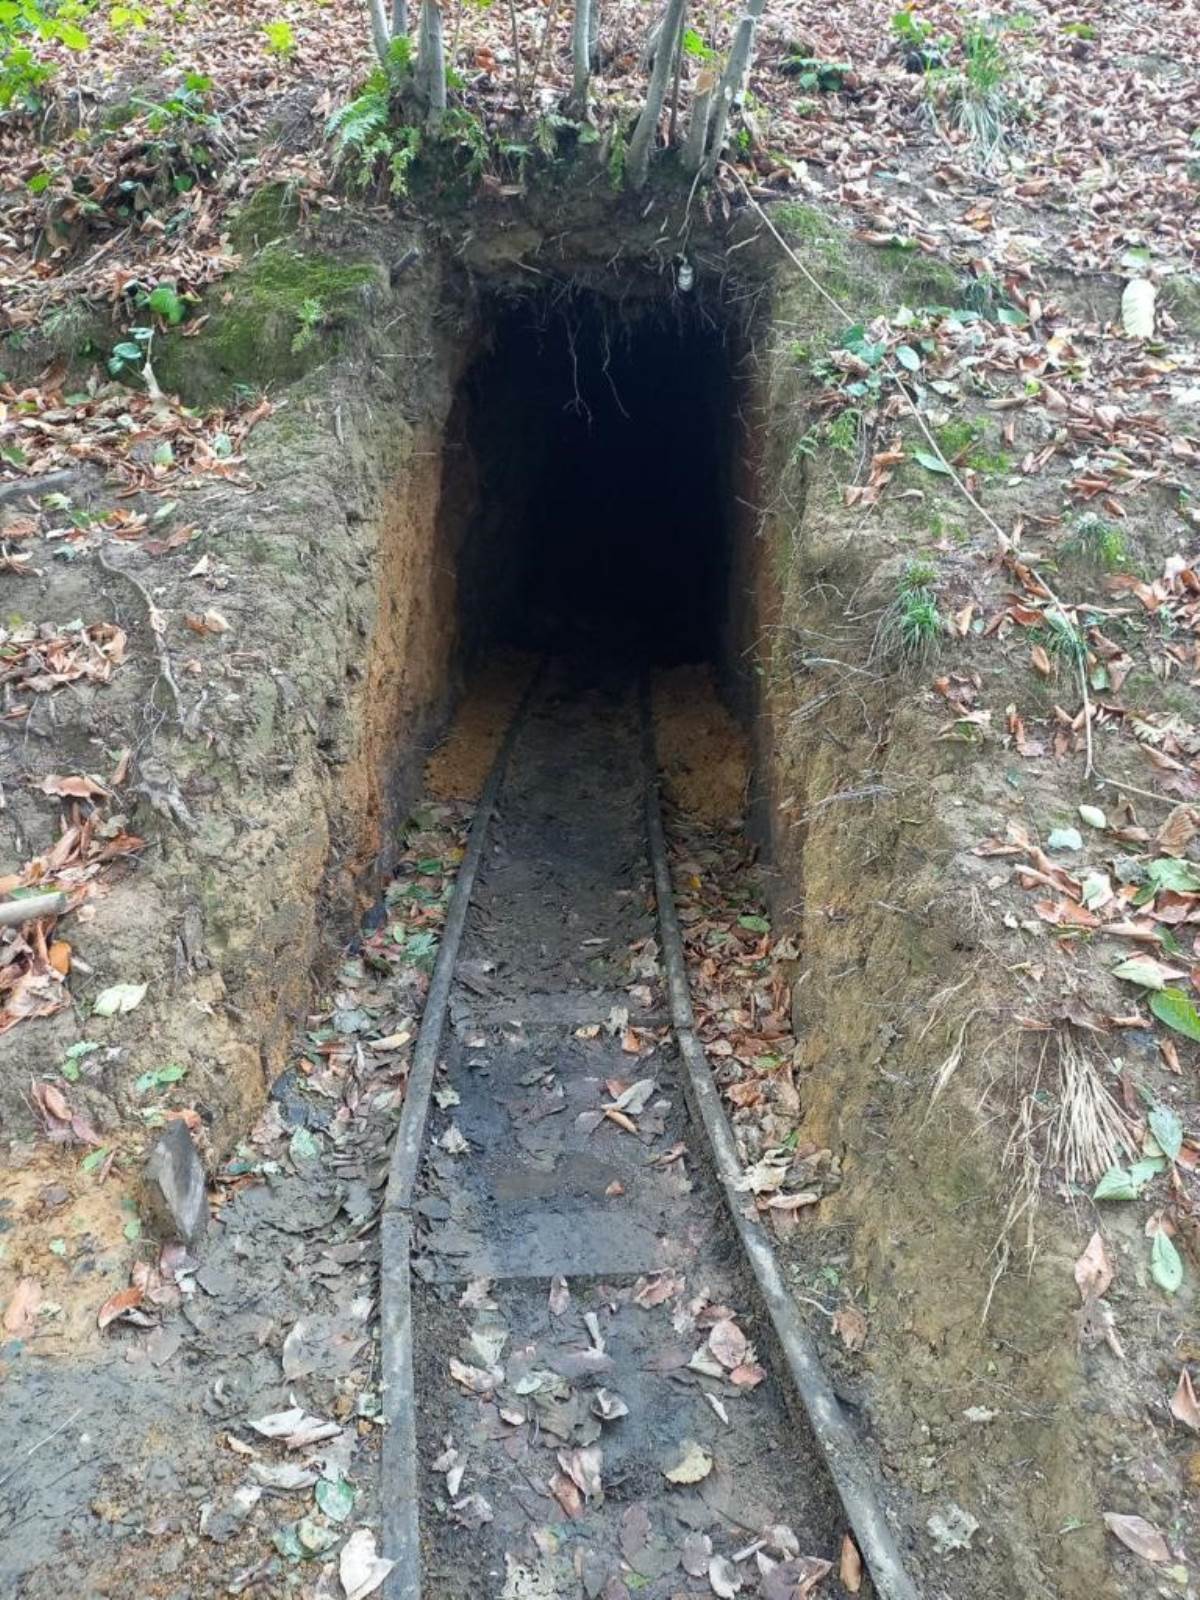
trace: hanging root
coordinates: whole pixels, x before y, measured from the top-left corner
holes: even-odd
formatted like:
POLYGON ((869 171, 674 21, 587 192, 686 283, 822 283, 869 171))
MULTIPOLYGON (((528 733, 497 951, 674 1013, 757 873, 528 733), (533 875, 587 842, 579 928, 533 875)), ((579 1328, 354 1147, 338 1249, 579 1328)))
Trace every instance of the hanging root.
POLYGON ((1135 1149, 1128 1120, 1093 1064, 1069 1031, 1059 1034, 1059 1061, 1061 1073, 1060 1103, 1053 1133, 1052 1149, 1055 1162, 1063 1165, 1068 1184, 1095 1180, 1135 1149))

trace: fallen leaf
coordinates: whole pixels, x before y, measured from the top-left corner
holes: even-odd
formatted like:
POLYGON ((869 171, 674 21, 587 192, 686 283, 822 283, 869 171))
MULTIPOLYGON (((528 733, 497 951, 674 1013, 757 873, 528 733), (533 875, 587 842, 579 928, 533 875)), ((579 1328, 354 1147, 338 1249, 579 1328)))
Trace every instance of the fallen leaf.
POLYGON ((591 1411, 603 1421, 614 1421, 629 1414, 629 1407, 619 1395, 601 1387, 596 1390, 591 1402, 591 1411))
POLYGON ((577 1486, 565 1473, 560 1472, 555 1474, 549 1483, 550 1491, 568 1517, 576 1519, 583 1515, 584 1507, 583 1499, 577 1486))
POLYGON ((709 1561, 712 1551, 711 1539, 705 1533, 693 1531, 684 1538, 681 1554, 681 1562, 685 1572, 694 1577, 703 1577, 707 1575, 709 1561))
POLYGON ((1200 830, 1200 808, 1189 805, 1179 805, 1174 808, 1155 836, 1156 845, 1167 854, 1176 857, 1182 856, 1191 840, 1200 830))
POLYGON ((394 1566, 394 1562, 377 1554, 374 1533, 368 1529, 359 1529, 352 1534, 343 1547, 339 1559, 339 1576, 346 1600, 364 1600, 379 1588, 394 1566))
POLYGON ((566 1278, 558 1276, 552 1279, 549 1295, 549 1311, 556 1316, 562 1316, 568 1309, 570 1302, 570 1293, 566 1278))
POLYGON ((451 1377, 471 1392, 482 1395, 491 1395, 502 1380, 502 1375, 498 1369, 485 1370, 463 1362, 455 1358, 449 1358, 449 1369, 451 1377))
POLYGON ((1103 1520, 1110 1531, 1128 1548, 1143 1559, 1152 1563, 1165 1563, 1171 1559, 1171 1553, 1163 1536, 1155 1526, 1138 1515, 1104 1513, 1103 1520))
POLYGON ((43 1298, 42 1288, 38 1281, 30 1277, 23 1277, 18 1280, 13 1294, 6 1308, 3 1321, 4 1330, 15 1337, 22 1338, 31 1333, 36 1325, 37 1314, 43 1298))
POLYGON ((664 1475, 668 1482, 684 1485, 700 1482, 712 1471, 713 1459, 695 1440, 686 1440, 682 1442, 680 1458, 674 1467, 665 1470, 664 1475))
POLYGON ((1074 1266, 1074 1277, 1083 1300, 1102 1297, 1113 1281, 1113 1271, 1100 1232, 1095 1231, 1082 1255, 1078 1258, 1074 1266))
POLYGON ((714 1325, 710 1333, 708 1342, 710 1350, 721 1364, 728 1369, 733 1369, 742 1365, 746 1359, 748 1348, 748 1342, 744 1334, 732 1320, 722 1320, 714 1325))
POLYGON ((133 1285, 114 1294, 103 1304, 97 1314, 98 1329, 104 1330, 113 1322, 141 1305, 144 1298, 144 1292, 140 1287, 133 1285))
POLYGON ((97 779, 84 775, 49 775, 36 787, 45 794, 51 796, 89 799, 103 797, 109 793, 107 787, 97 779))
POLYGON ((847 1533, 843 1537, 839 1566, 839 1580, 848 1593, 856 1594, 860 1591, 863 1573, 862 1560, 851 1534, 847 1533))
POLYGON ((587 1499, 595 1499, 602 1494, 602 1449, 595 1445, 556 1453, 560 1466, 587 1499))
POLYGON ((708 1577, 712 1592, 722 1600, 732 1600, 740 1591, 742 1586, 741 1579, 733 1562, 724 1556, 714 1555, 709 1562, 708 1577))
POLYGON ((839 1308, 835 1313, 832 1320, 832 1329, 841 1338, 847 1349, 857 1351, 864 1347, 868 1332, 868 1322, 863 1312, 853 1305, 846 1305, 839 1308))
POLYGON ((1175 1419, 1193 1431, 1200 1432, 1200 1409, 1190 1375, 1187 1369, 1183 1368, 1180 1373, 1178 1384, 1170 1402, 1170 1410, 1175 1419))
POLYGON ((148 989, 148 983, 137 984, 121 983, 102 990, 96 997, 93 1003, 93 1013, 100 1016, 112 1016, 130 1012, 140 1004, 148 989))

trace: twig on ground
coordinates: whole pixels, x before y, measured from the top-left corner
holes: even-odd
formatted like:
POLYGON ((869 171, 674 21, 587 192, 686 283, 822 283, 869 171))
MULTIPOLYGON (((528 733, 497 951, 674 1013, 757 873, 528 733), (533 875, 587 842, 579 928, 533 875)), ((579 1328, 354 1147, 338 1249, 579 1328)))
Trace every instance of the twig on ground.
POLYGON ((33 895, 0 904, 0 927, 19 926, 29 921, 52 916, 60 916, 67 910, 68 904, 66 893, 52 892, 39 895, 33 895))

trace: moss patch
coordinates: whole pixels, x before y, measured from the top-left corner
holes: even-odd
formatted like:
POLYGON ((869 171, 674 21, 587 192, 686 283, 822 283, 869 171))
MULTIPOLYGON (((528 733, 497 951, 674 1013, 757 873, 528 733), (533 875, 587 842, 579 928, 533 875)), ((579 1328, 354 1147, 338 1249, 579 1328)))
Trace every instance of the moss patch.
POLYGON ((207 321, 197 336, 185 338, 180 333, 156 342, 154 365, 162 387, 179 393, 188 403, 221 403, 239 385, 261 388, 291 383, 341 349, 348 329, 363 321, 387 285, 380 265, 370 261, 343 261, 330 254, 309 251, 282 240, 259 252, 239 271, 218 285, 206 298, 207 321), (312 337, 302 338, 309 308, 319 308, 312 337))
POLYGON ((262 249, 277 240, 295 232, 299 222, 299 206, 291 185, 283 183, 266 184, 253 194, 231 219, 228 230, 231 242, 240 253, 262 249))

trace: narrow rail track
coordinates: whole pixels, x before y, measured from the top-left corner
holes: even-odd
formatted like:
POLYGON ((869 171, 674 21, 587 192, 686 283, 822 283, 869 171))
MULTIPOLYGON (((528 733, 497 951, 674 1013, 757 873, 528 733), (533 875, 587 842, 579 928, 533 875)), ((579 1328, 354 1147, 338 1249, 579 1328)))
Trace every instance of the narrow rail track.
POLYGON ((480 800, 433 978, 395 1149, 383 1216, 384 1552, 396 1562, 384 1590, 390 1600, 673 1599, 734 1592, 787 1600, 833 1559, 819 1594, 840 1595, 835 1559, 850 1530, 883 1600, 916 1600, 857 1443, 837 1405, 760 1227, 744 1214, 734 1143, 693 1025, 661 823, 648 696, 627 679, 576 681, 570 664, 557 664, 529 691, 480 800))

